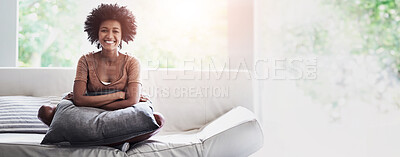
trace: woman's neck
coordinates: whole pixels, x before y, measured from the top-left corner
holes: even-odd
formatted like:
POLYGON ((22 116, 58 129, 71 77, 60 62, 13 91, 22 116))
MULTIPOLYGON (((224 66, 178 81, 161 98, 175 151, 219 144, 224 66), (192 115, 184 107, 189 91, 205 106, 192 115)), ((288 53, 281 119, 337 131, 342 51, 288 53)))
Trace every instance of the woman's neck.
POLYGON ((116 50, 111 51, 103 50, 102 50, 100 54, 101 54, 101 58, 105 61, 112 62, 117 60, 119 55, 119 52, 116 50))

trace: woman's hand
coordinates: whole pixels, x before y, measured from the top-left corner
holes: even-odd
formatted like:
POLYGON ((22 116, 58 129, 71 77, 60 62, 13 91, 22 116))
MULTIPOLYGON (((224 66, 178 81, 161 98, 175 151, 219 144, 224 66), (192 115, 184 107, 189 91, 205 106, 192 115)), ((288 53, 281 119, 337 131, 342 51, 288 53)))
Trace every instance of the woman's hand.
POLYGON ((149 100, 148 96, 146 95, 140 94, 140 100, 138 101, 143 102, 145 102, 149 100))
POLYGON ((139 94, 141 84, 134 82, 136 83, 132 83, 128 84, 128 86, 126 92, 117 92, 112 94, 115 94, 115 98, 120 98, 116 100, 121 100, 119 101, 115 101, 107 103, 106 105, 100 106, 100 108, 107 110, 114 110, 121 109, 133 106, 133 105, 138 103, 139 101, 140 103, 140 92, 139 94))
POLYGON ((126 96, 126 93, 122 91, 116 92, 117 96, 118 94, 118 99, 120 99, 125 100, 126 96))
POLYGON ((72 100, 73 100, 73 92, 68 93, 66 96, 65 96, 61 99, 72 100))

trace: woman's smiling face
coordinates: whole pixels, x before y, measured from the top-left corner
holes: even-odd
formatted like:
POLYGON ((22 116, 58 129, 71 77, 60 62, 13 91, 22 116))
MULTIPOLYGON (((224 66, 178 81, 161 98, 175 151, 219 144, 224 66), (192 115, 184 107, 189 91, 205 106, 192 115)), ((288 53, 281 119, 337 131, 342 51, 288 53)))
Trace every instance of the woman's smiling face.
POLYGON ((122 33, 121 25, 118 21, 114 20, 105 20, 107 21, 103 21, 100 26, 98 35, 99 37, 99 41, 101 45, 103 50, 107 50, 109 51, 116 50, 118 49, 118 45, 121 43, 122 33))

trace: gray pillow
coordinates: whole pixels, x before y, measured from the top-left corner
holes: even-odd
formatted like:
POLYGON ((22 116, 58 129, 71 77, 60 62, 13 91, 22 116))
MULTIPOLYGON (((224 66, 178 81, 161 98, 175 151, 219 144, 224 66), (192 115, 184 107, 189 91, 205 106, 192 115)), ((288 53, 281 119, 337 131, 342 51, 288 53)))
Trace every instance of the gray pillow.
POLYGON ((69 100, 63 100, 58 104, 57 109, 50 127, 41 143, 44 144, 67 144, 84 146, 95 145, 105 145, 125 141, 134 137, 154 131, 159 128, 153 115, 153 112, 149 102, 139 102, 139 103, 127 108, 113 111, 107 111, 102 109, 89 107, 77 107, 69 100))

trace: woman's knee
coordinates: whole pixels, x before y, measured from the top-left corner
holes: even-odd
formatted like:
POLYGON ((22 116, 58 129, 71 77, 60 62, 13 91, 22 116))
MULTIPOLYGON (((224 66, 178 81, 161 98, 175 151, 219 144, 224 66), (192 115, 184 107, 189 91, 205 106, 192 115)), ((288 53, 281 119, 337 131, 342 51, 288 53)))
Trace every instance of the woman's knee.
POLYGON ((156 112, 153 113, 154 116, 156 121, 160 127, 160 128, 165 124, 165 120, 164 116, 160 113, 156 112))
POLYGON ((137 136, 126 141, 121 142, 108 145, 109 146, 113 146, 123 144, 124 142, 128 142, 131 143, 131 144, 140 142, 146 140, 150 138, 159 132, 161 128, 165 123, 165 119, 161 113, 155 112, 153 114, 155 118, 156 121, 160 127, 160 128, 152 132, 147 133, 139 136, 137 136))
POLYGON ((46 125, 50 125, 51 122, 54 116, 55 111, 56 107, 54 106, 48 105, 44 105, 40 107, 38 111, 38 119, 45 123, 46 125))

